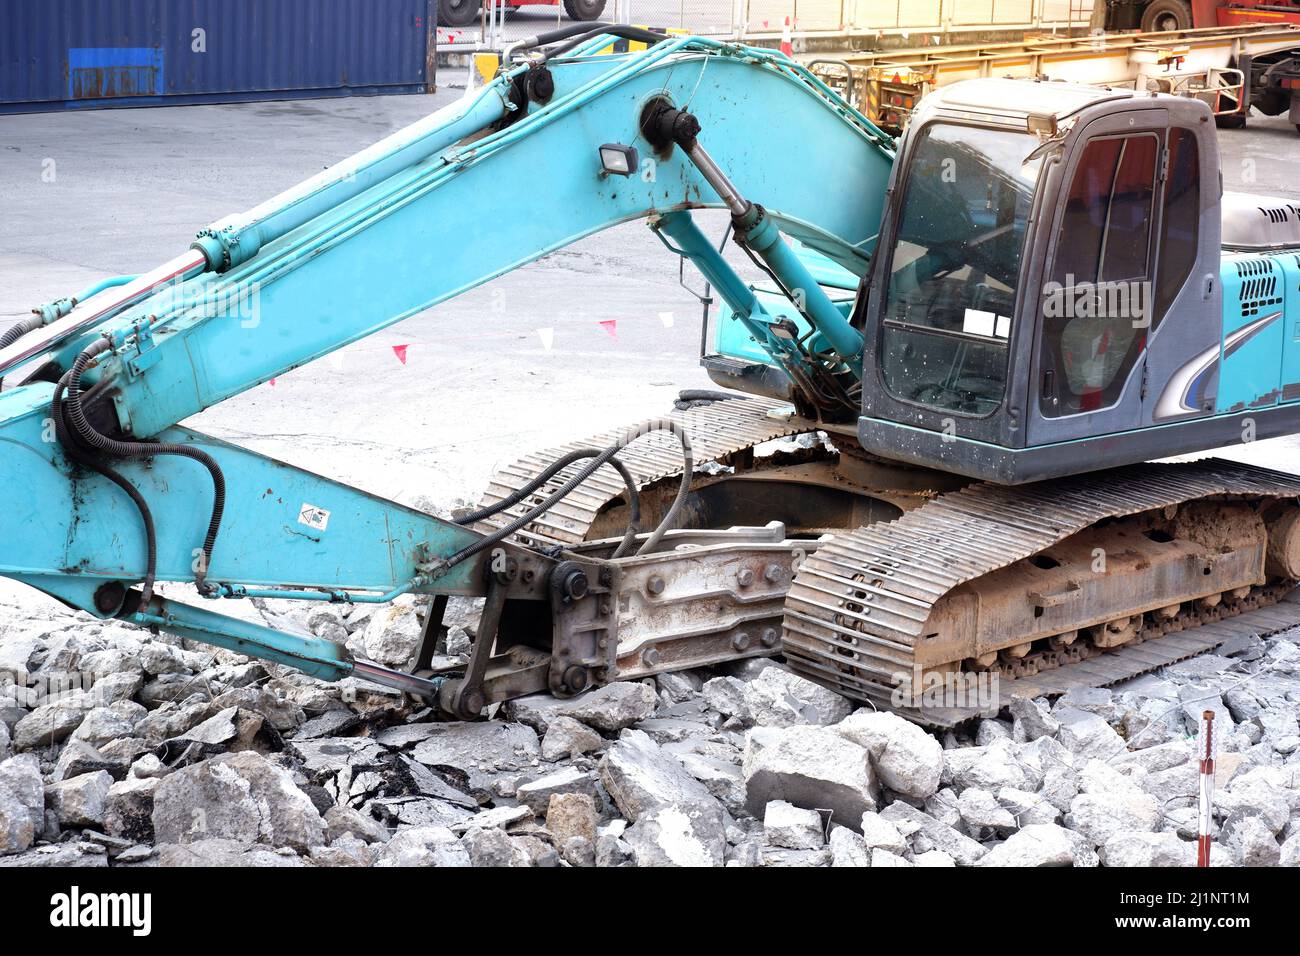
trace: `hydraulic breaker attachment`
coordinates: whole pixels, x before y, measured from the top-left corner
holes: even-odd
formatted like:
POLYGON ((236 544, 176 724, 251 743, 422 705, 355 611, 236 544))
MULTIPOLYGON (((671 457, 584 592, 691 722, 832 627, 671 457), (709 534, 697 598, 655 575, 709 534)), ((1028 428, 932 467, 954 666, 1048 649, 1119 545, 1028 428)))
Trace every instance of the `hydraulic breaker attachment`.
POLYGON ((530 693, 547 692, 565 698, 594 686, 778 652, 784 597, 797 567, 816 547, 816 542, 786 539, 784 525, 774 521, 764 528, 735 528, 720 531, 678 530, 665 533, 653 552, 625 558, 608 558, 618 545, 617 539, 591 542, 563 554, 549 576, 550 616, 511 620, 503 595, 509 569, 489 577, 484 609, 468 663, 460 673, 427 671, 446 602, 434 598, 414 672, 424 679, 445 679, 437 700, 446 712, 465 719, 476 718, 487 705, 530 693))

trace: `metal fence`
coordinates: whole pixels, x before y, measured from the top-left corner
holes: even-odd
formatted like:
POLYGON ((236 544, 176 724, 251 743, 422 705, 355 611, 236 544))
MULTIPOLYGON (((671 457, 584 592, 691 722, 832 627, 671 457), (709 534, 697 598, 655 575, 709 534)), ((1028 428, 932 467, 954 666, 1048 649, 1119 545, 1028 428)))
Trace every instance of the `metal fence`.
MULTIPOLYGON (((893 35, 927 44, 933 36, 984 32, 1051 30, 1088 27, 1094 0, 608 0, 600 20, 683 30, 696 34, 738 39, 777 37, 789 25, 797 49, 800 39, 857 35, 893 35)), ((570 22, 562 4, 509 7, 510 0, 487 0, 474 23, 464 27, 438 27, 439 52, 465 52, 475 50, 499 50, 505 43, 570 22)))

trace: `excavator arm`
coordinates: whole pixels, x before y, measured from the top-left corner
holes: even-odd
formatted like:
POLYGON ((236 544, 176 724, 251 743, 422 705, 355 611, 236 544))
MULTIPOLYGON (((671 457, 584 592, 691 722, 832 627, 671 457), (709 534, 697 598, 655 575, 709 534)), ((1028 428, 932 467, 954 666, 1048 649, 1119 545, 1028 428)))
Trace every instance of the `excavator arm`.
MULTIPOLYGON (((607 678, 618 668, 612 651, 597 650, 601 602, 587 597, 609 589, 608 554, 545 554, 402 506, 198 433, 181 423, 197 413, 595 232, 644 218, 671 248, 694 262, 809 407, 850 399, 860 368, 861 338, 781 238, 790 235, 859 276, 867 269, 893 159, 892 142, 808 72, 777 53, 694 38, 660 38, 644 52, 600 55, 611 38, 600 28, 576 37, 545 37, 479 92, 412 125, 246 213, 225 219, 200 232, 190 249, 149 273, 106 281, 80 298, 56 300, 0 341, 0 372, 11 387, 0 394, 0 467, 13 504, 0 513, 0 572, 100 617, 114 617, 287 664, 328 680, 356 674, 429 696, 445 690, 441 677, 413 677, 357 660, 333 643, 256 624, 153 594, 154 582, 191 582, 209 600, 268 597, 349 603, 386 602, 406 593, 485 595, 486 650, 471 661, 470 694, 449 695, 456 712, 476 713, 491 669, 491 638, 503 621, 532 636, 517 647, 498 697, 528 689, 581 690, 599 664, 607 678), (728 207, 740 242, 777 282, 815 335, 793 336, 791 319, 767 310, 690 218, 692 209, 728 207), (567 635, 580 666, 544 653, 558 632, 567 635)), ((752 546, 774 551, 787 581, 793 553, 776 530, 752 546)), ((661 560, 668 520, 640 546, 639 567, 661 560)), ((588 475, 641 436, 634 433, 588 455, 588 475)), ((688 482, 692 449, 679 422, 647 425, 681 442, 688 482)))

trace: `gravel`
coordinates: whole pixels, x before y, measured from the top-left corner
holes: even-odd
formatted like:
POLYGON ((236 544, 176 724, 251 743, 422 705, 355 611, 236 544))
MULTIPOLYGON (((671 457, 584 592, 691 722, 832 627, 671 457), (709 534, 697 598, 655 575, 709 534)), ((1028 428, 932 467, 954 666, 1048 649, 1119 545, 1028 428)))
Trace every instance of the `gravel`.
MULTIPOLYGON (((0 631, 0 657, 48 678, 48 667, 93 670, 93 684, 43 696, 0 686, 0 862, 7 866, 901 866, 1184 866, 1194 862, 1198 768, 1185 710, 1203 696, 1225 709, 1215 779, 1215 866, 1300 865, 1299 634, 1269 638, 1203 663, 1191 661, 1111 688, 1076 691, 1056 701, 1016 699, 1001 713, 938 735, 894 715, 862 708, 766 659, 612 684, 565 700, 539 694, 507 703, 483 721, 457 722, 359 681, 324 684, 268 664, 52 609, 44 619, 0 631)), ((316 633, 380 649, 394 663, 408 651, 422 611, 408 602, 393 610, 320 608, 276 610, 316 633)), ((457 627, 474 634, 473 605, 457 608, 457 627)))

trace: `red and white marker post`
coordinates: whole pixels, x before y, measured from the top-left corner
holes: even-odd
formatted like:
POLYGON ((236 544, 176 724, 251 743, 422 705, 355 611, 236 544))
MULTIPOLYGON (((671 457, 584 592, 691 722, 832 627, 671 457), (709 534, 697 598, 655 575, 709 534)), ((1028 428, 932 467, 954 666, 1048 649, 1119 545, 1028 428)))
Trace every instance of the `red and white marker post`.
POLYGON ((785 16, 782 37, 778 51, 790 58, 793 54, 792 41, 792 34, 791 17, 785 16))
POLYGON ((1214 748, 1213 727, 1214 711, 1206 710, 1203 714, 1200 737, 1197 748, 1200 755, 1200 783, 1198 825, 1197 867, 1209 867, 1211 844, 1210 829, 1212 821, 1212 802, 1214 786, 1214 748))

